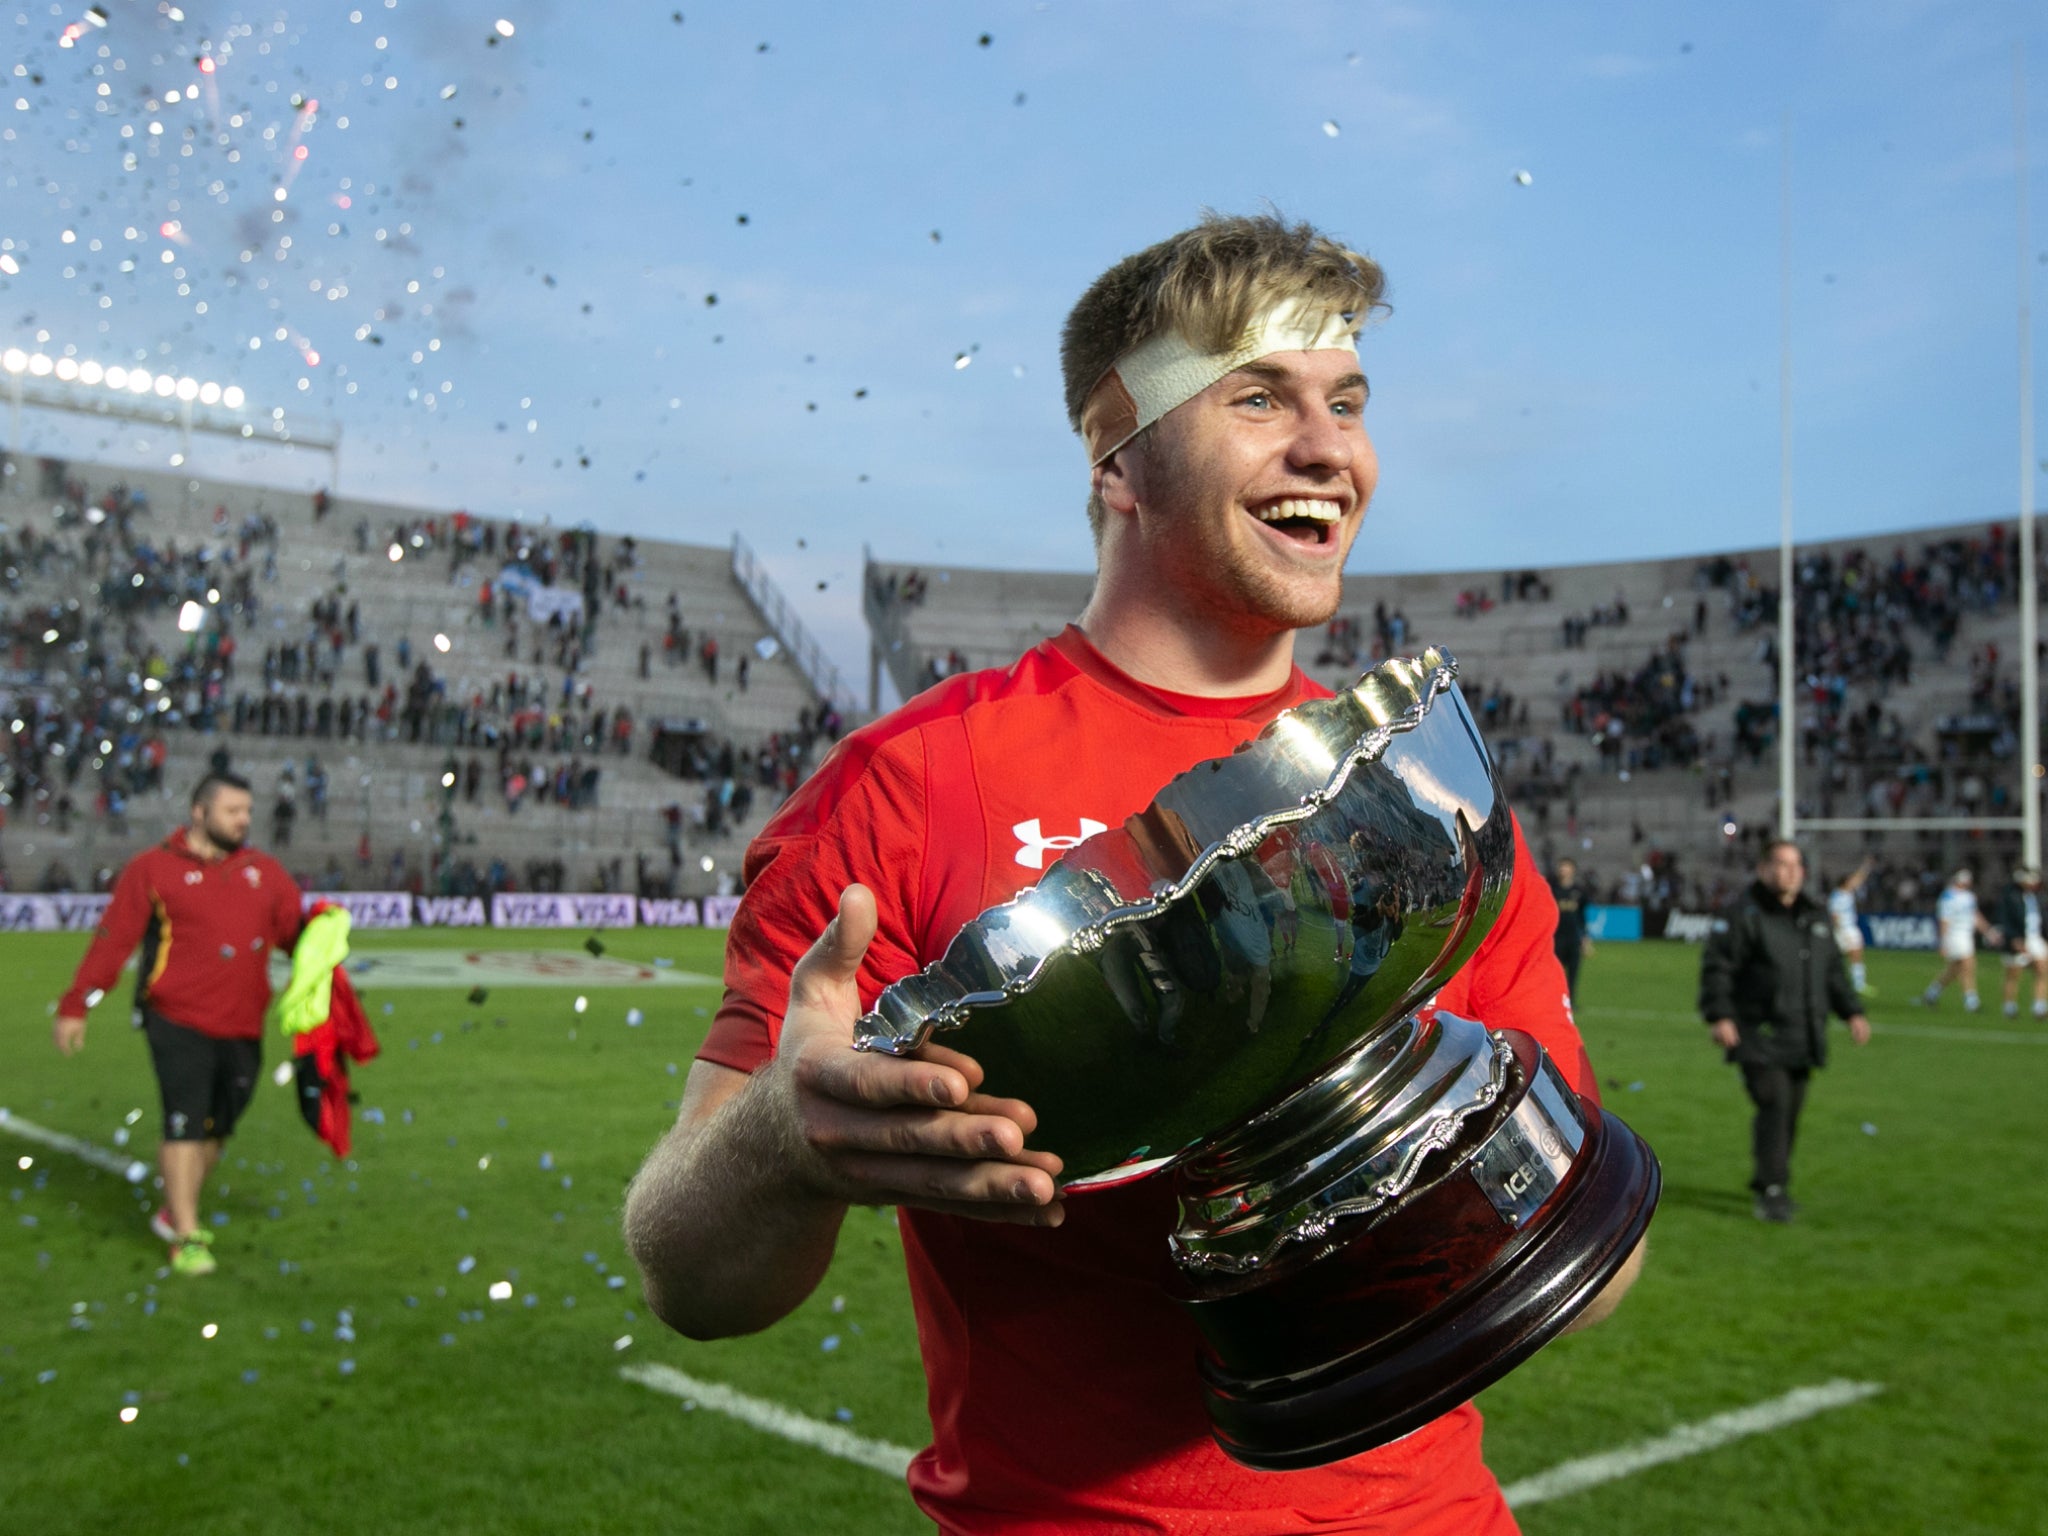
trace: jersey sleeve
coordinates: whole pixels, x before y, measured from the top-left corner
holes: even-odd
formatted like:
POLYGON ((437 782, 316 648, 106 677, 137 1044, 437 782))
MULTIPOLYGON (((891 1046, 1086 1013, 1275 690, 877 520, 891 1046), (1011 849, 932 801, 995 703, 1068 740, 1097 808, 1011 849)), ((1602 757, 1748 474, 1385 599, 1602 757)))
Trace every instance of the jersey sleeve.
POLYGON ((300 888, 283 866, 273 861, 274 896, 272 947, 287 953, 292 952, 305 926, 304 903, 300 888))
POLYGON ((879 928, 862 964, 858 984, 862 1004, 869 1007, 884 987, 919 968, 916 934, 922 897, 927 798, 921 742, 911 733, 858 762, 842 743, 840 762, 827 761, 770 822, 749 848, 745 860, 746 890, 727 937, 724 998, 698 1058, 751 1073, 773 1056, 787 1004, 790 973, 836 913, 841 892, 852 883, 868 885, 878 902, 879 928))
POLYGON ((1572 1087, 1583 1097, 1598 1103, 1597 1080, 1572 1015, 1566 978, 1553 946, 1559 911, 1550 888, 1536 866, 1517 820, 1515 824, 1515 859, 1510 894, 1490 933, 1456 980, 1463 984, 1463 996, 1455 1004, 1446 999, 1445 1005, 1494 1029, 1513 1028, 1531 1034, 1545 1049, 1572 1087))
POLYGON ((84 1016, 90 1004, 114 986, 127 959, 142 940, 153 909, 146 856, 131 860, 118 878, 109 903, 69 988, 58 1003, 60 1016, 84 1016))

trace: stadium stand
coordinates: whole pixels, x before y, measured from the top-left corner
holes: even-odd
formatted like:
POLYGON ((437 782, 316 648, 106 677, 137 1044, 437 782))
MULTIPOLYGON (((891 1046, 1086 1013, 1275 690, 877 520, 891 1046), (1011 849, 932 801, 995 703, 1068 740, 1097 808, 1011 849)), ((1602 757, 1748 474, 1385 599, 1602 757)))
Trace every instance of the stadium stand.
MULTIPOLYGON (((1339 686, 1381 657, 1443 643, 1461 660, 1461 684, 1493 747, 1516 805, 1543 860, 1573 855, 1605 898, 1659 908, 1717 906, 1745 881, 1752 856, 1777 823, 1776 548, 1535 570, 1353 575, 1350 606, 1324 631, 1303 634, 1297 656, 1315 678, 1339 686)), ((1796 554, 1799 808, 1801 818, 2017 815, 2017 537, 2010 525, 1928 529, 1802 546, 1796 554)), ((1082 611, 1092 583, 1088 574, 944 568, 869 558, 863 587, 875 691, 884 673, 904 698, 954 672, 1004 664, 1082 611)), ((1967 859, 1989 880, 2017 856, 2016 832, 1817 832, 1810 840, 1818 873, 1833 873, 1868 855, 1876 865, 1872 894, 1897 911, 1925 909, 1949 868, 1967 859)))
POLYGON ((746 840, 843 727, 846 707, 793 659, 816 650, 741 550, 639 540, 164 474, 25 460, 0 479, 0 829, 0 880, 16 889, 89 888, 184 817, 185 794, 210 763, 223 763, 255 785, 258 842, 275 849, 310 889, 416 889, 432 895, 535 888, 702 894, 730 885, 746 840))

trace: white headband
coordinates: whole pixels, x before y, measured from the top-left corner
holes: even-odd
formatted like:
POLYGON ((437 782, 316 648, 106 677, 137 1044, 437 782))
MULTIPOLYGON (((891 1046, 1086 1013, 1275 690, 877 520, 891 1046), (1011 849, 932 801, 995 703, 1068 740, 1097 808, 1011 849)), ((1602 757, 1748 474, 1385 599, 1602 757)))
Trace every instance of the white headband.
POLYGON ((1312 308, 1298 296, 1276 304, 1250 326, 1237 347, 1224 353, 1198 350, 1175 330, 1155 335, 1120 358, 1091 393, 1081 412, 1080 430, 1092 465, 1097 465, 1147 427, 1248 362, 1282 351, 1342 350, 1357 354, 1353 322, 1341 315, 1312 308))

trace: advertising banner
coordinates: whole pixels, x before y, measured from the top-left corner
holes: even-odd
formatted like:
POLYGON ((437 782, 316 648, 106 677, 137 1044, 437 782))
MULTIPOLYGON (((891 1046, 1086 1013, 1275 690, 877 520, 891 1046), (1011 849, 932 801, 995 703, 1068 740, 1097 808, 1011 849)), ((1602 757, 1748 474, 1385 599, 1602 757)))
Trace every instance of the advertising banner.
POLYGON ((1861 915, 1860 920, 1869 947, 1874 949, 1933 951, 1937 946, 1936 921, 1932 915, 1911 914, 1871 913, 1861 915))
POLYGON ((421 927, 486 927, 489 917, 482 897, 420 897, 415 898, 415 920, 421 927))
POLYGON ((638 920, 641 926, 670 928, 701 926, 702 916, 698 901, 693 898, 677 898, 661 899, 641 898, 638 902, 638 920))
POLYGON ((629 894, 584 894, 500 893, 491 899, 490 919, 493 926, 528 928, 629 928, 636 925, 635 898, 629 894))
POLYGON ((404 929, 412 926, 412 897, 408 892, 302 892, 302 906, 308 910, 316 902, 323 900, 350 911, 353 927, 367 929, 404 929))
POLYGON ((706 896, 702 901, 703 926, 719 928, 728 928, 740 904, 739 896, 706 896))
POLYGON ((22 895, 0 894, 0 932, 88 932, 95 928, 111 899, 108 894, 68 893, 55 895, 22 895))
POLYGON ((1715 918, 1712 913, 1696 913, 1675 909, 1666 916, 1662 937, 1673 940, 1696 943, 1704 942, 1710 934, 1715 918))
POLYGON ((1638 906, 1594 905, 1589 904, 1584 909, 1586 935, 1596 941, 1615 942, 1633 942, 1643 938, 1642 912, 1638 906))

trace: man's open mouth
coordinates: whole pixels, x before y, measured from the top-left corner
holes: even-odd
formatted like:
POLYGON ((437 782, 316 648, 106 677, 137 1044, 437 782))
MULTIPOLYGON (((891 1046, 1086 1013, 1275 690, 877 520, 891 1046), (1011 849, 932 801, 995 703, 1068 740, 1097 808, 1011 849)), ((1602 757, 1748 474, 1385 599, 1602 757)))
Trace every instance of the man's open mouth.
POLYGON ((1253 516, 1287 538, 1308 545, 1325 545, 1333 541, 1342 516, 1342 506, 1338 501, 1307 497, 1290 497, 1266 503, 1250 509, 1253 516))

